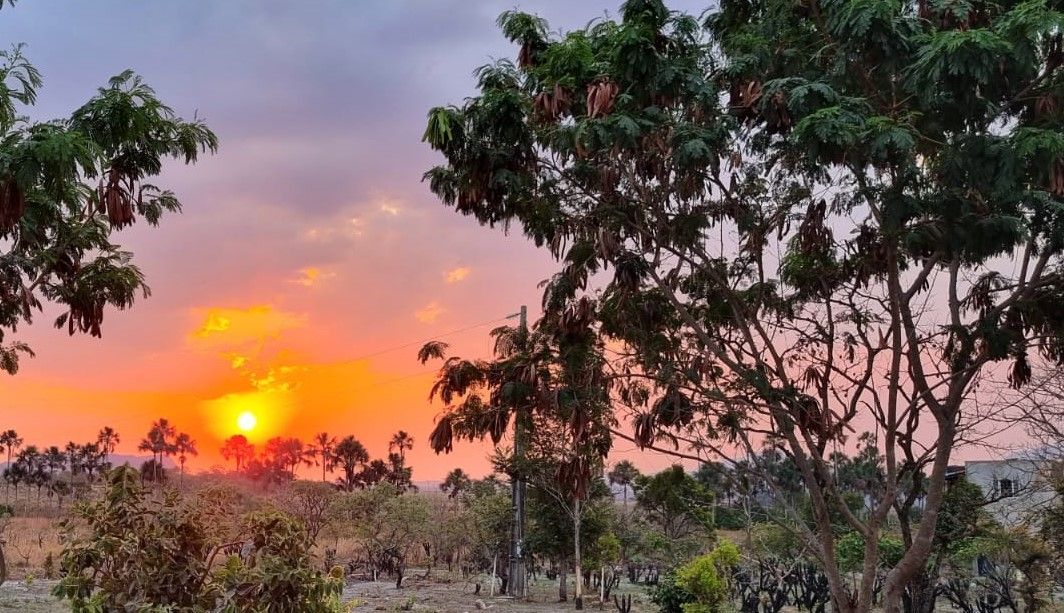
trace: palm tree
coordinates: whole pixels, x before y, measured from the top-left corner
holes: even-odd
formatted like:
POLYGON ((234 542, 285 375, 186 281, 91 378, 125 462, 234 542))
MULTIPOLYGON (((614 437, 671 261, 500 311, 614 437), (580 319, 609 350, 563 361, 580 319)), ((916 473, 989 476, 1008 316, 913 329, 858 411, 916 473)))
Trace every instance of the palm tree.
MULTIPOLYGON (((162 460, 175 452, 172 440, 176 433, 175 429, 166 418, 161 418, 152 425, 146 438, 139 443, 138 450, 151 452, 155 462, 152 466, 152 470, 157 470, 162 467, 162 460)), ((155 474, 153 481, 157 481, 159 476, 155 474)))
POLYGON ((254 455, 254 446, 250 444, 244 435, 238 434, 232 436, 225 440, 221 449, 221 454, 225 460, 233 460, 235 463, 236 471, 239 472, 254 455))
POLYGON ((405 464, 405 451, 412 449, 415 440, 405 431, 401 430, 394 435, 389 443, 389 451, 397 454, 401 462, 405 464))
POLYGON ((190 437, 187 433, 178 433, 174 443, 174 449, 178 457, 180 465, 182 482, 185 472, 185 466, 188 456, 197 456, 198 452, 195 440, 190 437))
POLYGON ((100 430, 97 437, 97 441, 104 456, 104 460, 109 463, 109 456, 114 453, 117 446, 120 442, 120 438, 117 432, 108 426, 100 430))
POLYGON ((67 457, 63 450, 55 446, 50 446, 44 451, 45 461, 50 475, 54 475, 57 471, 61 472, 67 467, 67 457))
POLYGON ((445 493, 449 493, 449 498, 455 498, 463 491, 469 488, 472 482, 471 478, 460 468, 454 468, 447 476, 440 486, 440 490, 445 493))
POLYGON ((630 462, 626 460, 622 460, 616 464, 612 470, 608 473, 609 484, 622 487, 624 507, 627 511, 627 501, 629 489, 635 481, 640 475, 638 469, 630 462))
POLYGON ((318 457, 322 467, 322 481, 327 482, 327 474, 331 469, 331 462, 333 451, 337 444, 337 440, 324 431, 315 436, 313 440, 314 452, 318 457))
POLYGON ((71 441, 66 444, 64 448, 64 452, 67 457, 68 466, 72 476, 77 475, 82 469, 80 461, 81 455, 81 449, 79 445, 71 441))
POLYGON ((97 443, 91 442, 80 446, 78 454, 80 466, 86 474, 87 478, 90 483, 94 481, 96 472, 104 468, 104 457, 97 443))
POLYGON ((340 468, 343 474, 338 480, 339 485, 346 491, 353 491, 354 487, 366 485, 362 479, 366 471, 366 464, 369 460, 369 455, 364 445, 353 436, 349 435, 336 444, 329 462, 331 469, 340 468))
MULTIPOLYGON (((6 466, 10 469, 12 460, 13 453, 19 449, 23 443, 23 439, 19 437, 15 430, 10 429, 0 433, 0 446, 6 449, 7 455, 7 461, 6 466)), ((5 485, 5 496, 6 498, 8 485, 5 485)), ((16 485, 16 497, 17 495, 17 482, 16 485)))

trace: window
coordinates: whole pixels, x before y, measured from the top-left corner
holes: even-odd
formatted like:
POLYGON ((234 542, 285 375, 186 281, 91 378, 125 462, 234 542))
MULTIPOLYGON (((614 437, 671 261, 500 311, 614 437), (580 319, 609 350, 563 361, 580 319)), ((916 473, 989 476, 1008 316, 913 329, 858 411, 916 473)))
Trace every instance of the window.
POLYGON ((998 492, 1000 496, 1005 497, 1013 496, 1015 493, 1015 487, 1013 481, 1009 479, 1000 479, 998 482, 998 492))

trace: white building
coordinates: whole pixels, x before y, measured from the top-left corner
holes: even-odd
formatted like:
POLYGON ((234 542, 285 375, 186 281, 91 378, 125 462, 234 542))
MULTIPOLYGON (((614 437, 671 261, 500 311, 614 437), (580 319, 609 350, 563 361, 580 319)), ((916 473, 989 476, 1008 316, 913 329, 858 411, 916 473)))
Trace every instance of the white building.
POLYGON ((986 509, 1003 526, 1010 527, 1036 520, 1035 516, 1041 511, 1051 505, 1056 495, 1045 474, 1046 463, 1037 460, 1013 458, 1004 460, 988 460, 970 461, 965 463, 965 476, 968 481, 980 487, 989 503, 986 509))

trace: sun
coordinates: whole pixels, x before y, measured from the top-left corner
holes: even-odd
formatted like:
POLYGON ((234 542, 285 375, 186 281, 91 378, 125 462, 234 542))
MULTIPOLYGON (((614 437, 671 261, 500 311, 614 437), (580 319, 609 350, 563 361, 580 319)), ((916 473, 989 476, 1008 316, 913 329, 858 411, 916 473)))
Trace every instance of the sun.
POLYGON ((251 411, 243 411, 237 418, 237 425, 240 430, 244 432, 250 432, 257 426, 257 418, 251 411))

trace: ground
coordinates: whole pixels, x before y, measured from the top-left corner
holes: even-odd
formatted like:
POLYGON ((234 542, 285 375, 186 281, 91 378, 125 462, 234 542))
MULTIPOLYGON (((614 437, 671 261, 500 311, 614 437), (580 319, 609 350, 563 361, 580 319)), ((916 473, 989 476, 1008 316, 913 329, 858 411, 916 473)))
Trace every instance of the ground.
MULTIPOLYGON (((573 611, 573 602, 556 603, 556 584, 545 581, 537 582, 533 589, 533 596, 531 602, 518 602, 502 597, 475 596, 471 585, 462 583, 412 582, 401 590, 395 590, 394 585, 382 581, 378 583, 368 582, 349 583, 344 592, 344 600, 353 612, 409 610, 442 613, 465 613, 479 610, 478 601, 489 611, 516 613, 535 613, 553 611, 573 611), (412 608, 404 608, 411 603, 412 608)), ((0 587, 0 612, 15 611, 30 613, 59 613, 69 611, 69 607, 55 600, 49 593, 55 581, 33 580, 29 581, 9 581, 0 587)), ((633 593, 633 613, 647 613, 656 610, 648 601, 645 590, 638 586, 625 586, 621 593, 633 593)), ((585 601, 588 611, 600 610, 596 598, 585 601)), ((611 603, 604 608, 611 611, 615 610, 611 603)))

